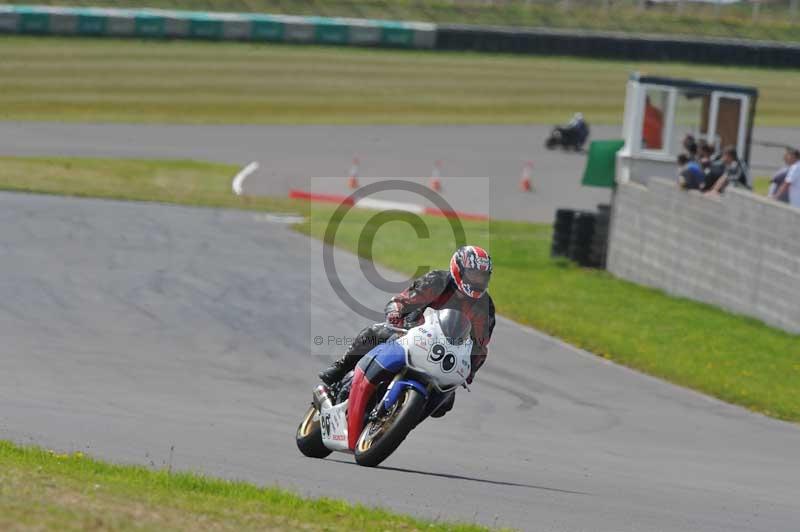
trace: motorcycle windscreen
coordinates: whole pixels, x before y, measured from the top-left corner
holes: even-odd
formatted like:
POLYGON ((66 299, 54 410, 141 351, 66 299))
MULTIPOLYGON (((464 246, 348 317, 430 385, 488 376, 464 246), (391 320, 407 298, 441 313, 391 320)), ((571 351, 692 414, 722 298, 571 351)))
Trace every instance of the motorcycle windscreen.
POLYGON ((452 345, 462 345, 470 338, 471 328, 471 324, 465 314, 455 309, 444 309, 438 311, 437 315, 440 327, 448 342, 452 345))

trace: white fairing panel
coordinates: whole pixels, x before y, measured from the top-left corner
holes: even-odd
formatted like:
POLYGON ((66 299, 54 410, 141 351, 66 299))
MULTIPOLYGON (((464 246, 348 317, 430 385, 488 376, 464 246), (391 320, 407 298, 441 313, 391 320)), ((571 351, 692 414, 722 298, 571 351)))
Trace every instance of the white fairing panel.
POLYGON ((471 367, 470 355, 473 343, 469 340, 460 344, 451 344, 443 333, 438 323, 436 311, 428 308, 425 312, 425 323, 409 330, 405 337, 408 364, 413 368, 428 374, 440 389, 450 389, 465 382, 470 373, 471 367))
POLYGON ((346 412, 348 401, 345 401, 330 408, 324 408, 320 415, 320 425, 322 436, 323 444, 328 448, 335 451, 349 451, 346 412))

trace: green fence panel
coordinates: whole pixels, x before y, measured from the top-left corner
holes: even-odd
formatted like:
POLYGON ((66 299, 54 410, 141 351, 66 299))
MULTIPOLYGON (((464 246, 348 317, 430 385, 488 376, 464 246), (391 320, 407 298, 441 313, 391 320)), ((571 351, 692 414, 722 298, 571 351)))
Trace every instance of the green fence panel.
POLYGON ((77 33, 81 35, 101 35, 107 33, 107 17, 98 15, 92 15, 82 14, 78 16, 77 33))
POLYGON ((34 33, 32 34, 47 33, 49 30, 49 15, 45 13, 22 12, 19 16, 19 26, 18 31, 21 33, 34 33))
POLYGON ((191 18, 189 26, 189 35, 194 38, 211 39, 221 39, 223 32, 223 23, 221 20, 217 20, 201 18, 191 18))
POLYGON ((388 46, 399 47, 409 47, 413 46, 414 40, 414 31, 410 29, 398 27, 391 27, 387 26, 382 28, 381 40, 381 44, 388 46))
POLYGON ((137 14, 135 18, 135 35, 142 37, 156 37, 163 38, 165 34, 165 21, 164 17, 137 14))
POLYGON ((262 20, 254 19, 251 24, 251 39, 258 41, 282 41, 284 36, 284 23, 272 20, 262 20))
POLYGON ((350 33, 348 25, 343 23, 323 21, 315 21, 315 41, 320 43, 337 44, 349 44, 350 40, 350 33))

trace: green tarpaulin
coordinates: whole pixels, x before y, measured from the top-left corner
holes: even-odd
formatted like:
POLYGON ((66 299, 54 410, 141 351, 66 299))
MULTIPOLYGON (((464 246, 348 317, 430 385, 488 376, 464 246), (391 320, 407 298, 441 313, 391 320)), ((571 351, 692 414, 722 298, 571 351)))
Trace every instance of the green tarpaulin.
POLYGON ((601 141, 593 141, 590 146, 587 162, 582 181, 582 184, 588 186, 613 188, 615 181, 616 154, 624 144, 624 140, 603 140, 601 141))

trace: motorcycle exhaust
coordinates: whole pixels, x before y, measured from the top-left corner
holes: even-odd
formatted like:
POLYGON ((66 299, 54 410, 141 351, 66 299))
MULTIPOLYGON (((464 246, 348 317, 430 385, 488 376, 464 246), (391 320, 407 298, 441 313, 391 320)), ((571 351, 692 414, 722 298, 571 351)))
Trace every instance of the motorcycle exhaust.
POLYGON ((314 389, 312 402, 319 413, 324 409, 330 409, 333 405, 326 386, 321 384, 314 389))

